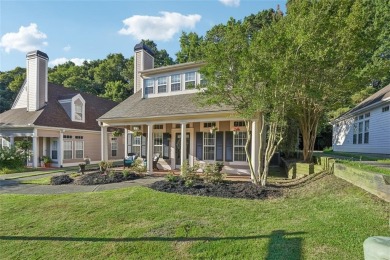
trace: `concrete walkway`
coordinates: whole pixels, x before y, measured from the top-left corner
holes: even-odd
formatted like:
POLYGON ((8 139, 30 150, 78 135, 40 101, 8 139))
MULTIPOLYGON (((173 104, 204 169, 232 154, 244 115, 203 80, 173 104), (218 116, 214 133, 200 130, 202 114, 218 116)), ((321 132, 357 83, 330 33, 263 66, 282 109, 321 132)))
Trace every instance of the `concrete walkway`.
POLYGON ((39 172, 29 172, 10 174, 0 176, 0 194, 65 194, 69 193, 90 192, 96 192, 100 191, 117 189, 122 188, 136 186, 146 186, 160 180, 165 179, 162 177, 158 177, 148 176, 144 178, 128 181, 118 183, 114 183, 97 185, 76 185, 72 184, 62 185, 49 185, 27 184, 22 184, 18 181, 23 180, 29 180, 41 178, 50 176, 59 175, 67 173, 66 171, 63 170, 59 171, 50 171, 45 174, 36 176, 24 177, 25 176, 34 175, 39 172))

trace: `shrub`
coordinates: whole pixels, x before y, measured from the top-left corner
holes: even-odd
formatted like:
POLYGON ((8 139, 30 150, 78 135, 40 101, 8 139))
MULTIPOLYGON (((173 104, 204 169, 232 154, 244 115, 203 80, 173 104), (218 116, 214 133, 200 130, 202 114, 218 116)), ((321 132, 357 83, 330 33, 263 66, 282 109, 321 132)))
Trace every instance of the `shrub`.
POLYGON ((139 175, 134 172, 129 171, 131 170, 126 169, 125 170, 124 169, 122 173, 123 175, 123 180, 133 180, 139 177, 139 175))
POLYGON ((204 169, 204 177, 203 177, 205 182, 209 182, 214 183, 222 182, 225 176, 225 175, 221 173, 221 170, 223 166, 221 163, 217 163, 215 164, 207 164, 204 169))
POLYGON ((130 171, 137 172, 135 173, 141 174, 146 172, 147 170, 146 166, 144 166, 144 163, 142 159, 136 159, 133 164, 134 165, 130 167, 130 171))
POLYGON ((195 165, 191 167, 186 159, 183 164, 182 166, 181 164, 181 175, 184 180, 189 180, 187 179, 194 180, 195 180, 199 178, 197 174, 197 172, 200 168, 200 165, 197 163, 193 164, 195 165))
POLYGON ((123 181, 124 177, 123 173, 119 172, 111 171, 108 173, 109 181, 110 182, 119 182, 123 181))
POLYGON ((51 177, 50 182, 51 185, 57 185, 68 184, 73 182, 73 179, 68 175, 58 175, 60 176, 55 176, 51 177))
POLYGON ((20 149, 18 149, 14 146, 13 146, 9 148, 8 147, 0 148, 0 168, 4 168, 13 169, 22 167, 25 165, 26 155, 24 151, 20 149))
POLYGON ((75 178, 81 176, 81 174, 76 172, 72 172, 74 173, 70 173, 69 176, 74 179, 75 178))
POLYGON ((172 182, 177 182, 179 180, 179 176, 174 175, 173 172, 169 172, 171 173, 168 173, 165 177, 167 181, 172 182))

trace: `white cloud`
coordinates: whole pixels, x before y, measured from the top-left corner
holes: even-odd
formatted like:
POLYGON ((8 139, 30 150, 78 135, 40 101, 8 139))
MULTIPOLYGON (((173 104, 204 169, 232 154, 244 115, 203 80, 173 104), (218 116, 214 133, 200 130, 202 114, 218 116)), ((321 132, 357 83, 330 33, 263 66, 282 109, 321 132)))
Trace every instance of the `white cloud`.
POLYGON ((71 47, 69 44, 62 49, 66 52, 70 51, 71 47))
POLYGON ((220 0, 218 1, 227 6, 238 7, 240 4, 240 0, 220 0))
POLYGON ((79 66, 83 65, 83 62, 86 61, 88 62, 91 61, 83 58, 76 58, 68 59, 64 57, 61 58, 58 58, 51 61, 49 63, 50 66, 54 66, 66 63, 66 62, 71 61, 76 65, 79 66))
POLYGON ((37 24, 31 23, 28 27, 21 26, 18 32, 11 32, 5 34, 1 37, 0 46, 4 48, 7 53, 8 53, 13 49, 17 50, 21 52, 28 52, 34 50, 36 50, 48 45, 47 41, 43 41, 47 38, 46 34, 38 30, 37 24))
POLYGON ((149 16, 135 15, 123 20, 124 26, 119 32, 119 34, 127 35, 131 35, 138 40, 144 39, 168 41, 177 33, 185 29, 193 29, 196 23, 200 21, 201 16, 197 14, 187 15, 183 15, 179 13, 173 12, 160 12, 161 16, 149 16))

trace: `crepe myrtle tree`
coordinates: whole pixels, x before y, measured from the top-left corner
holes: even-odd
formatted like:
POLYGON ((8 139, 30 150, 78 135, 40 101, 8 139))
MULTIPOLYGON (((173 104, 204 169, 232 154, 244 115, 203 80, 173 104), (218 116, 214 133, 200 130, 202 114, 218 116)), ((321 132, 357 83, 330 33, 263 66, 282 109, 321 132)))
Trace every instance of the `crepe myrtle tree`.
MULTIPOLYGON (((280 54, 278 52, 269 54, 265 51, 271 47, 263 45, 252 46, 254 34, 248 36, 246 27, 239 21, 230 18, 226 25, 218 25, 212 28, 205 37, 204 54, 205 65, 201 70, 207 81, 207 87, 200 92, 199 100, 201 104, 222 104, 232 106, 236 113, 245 120, 247 139, 245 150, 248 160, 252 181, 256 184, 264 186, 267 179, 270 160, 283 138, 283 131, 285 123, 286 98, 280 98, 281 93, 286 90, 272 75, 271 67, 276 65, 269 56, 280 54), (249 149, 252 138, 251 126, 254 119, 258 123, 260 129, 258 150, 258 169, 254 167, 249 149)), ((271 34, 265 26, 259 33, 264 40, 270 40, 265 38, 271 34), (267 33, 262 34, 263 29, 267 33)))

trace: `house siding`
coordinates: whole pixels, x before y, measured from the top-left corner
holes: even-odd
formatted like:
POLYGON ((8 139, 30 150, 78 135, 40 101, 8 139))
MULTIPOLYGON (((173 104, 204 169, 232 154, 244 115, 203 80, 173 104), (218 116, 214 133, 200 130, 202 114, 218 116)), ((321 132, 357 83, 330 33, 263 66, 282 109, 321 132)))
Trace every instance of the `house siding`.
POLYGON ((38 66, 37 65, 38 60, 36 59, 29 59, 27 63, 28 71, 27 78, 27 82, 28 88, 27 86, 28 92, 28 111, 36 111, 37 109, 37 97, 38 93, 37 89, 38 77, 37 79, 38 71, 37 72, 38 66))
POLYGON ((27 108, 27 83, 25 82, 22 87, 18 95, 17 99, 14 104, 13 109, 22 108, 27 108))
POLYGON ((43 107, 47 101, 47 70, 47 61, 42 59, 39 59, 38 61, 39 69, 38 74, 39 72, 38 85, 38 103, 38 109, 43 107))
POLYGON ((369 111, 365 111, 363 114, 370 112, 369 123, 369 144, 353 144, 353 125, 355 121, 354 117, 349 118, 342 121, 338 123, 339 127, 335 123, 333 126, 333 150, 335 151, 369 153, 390 154, 390 112, 382 112, 382 105, 369 111))

